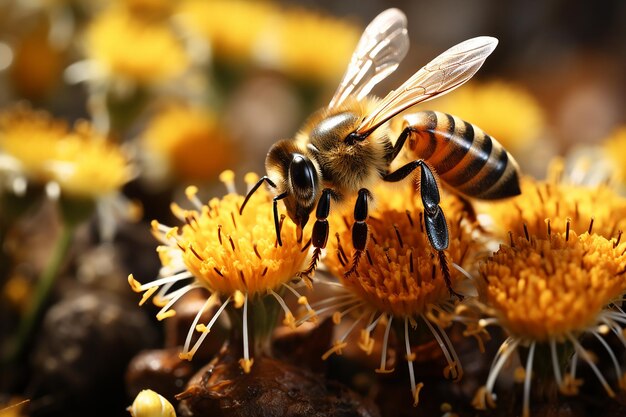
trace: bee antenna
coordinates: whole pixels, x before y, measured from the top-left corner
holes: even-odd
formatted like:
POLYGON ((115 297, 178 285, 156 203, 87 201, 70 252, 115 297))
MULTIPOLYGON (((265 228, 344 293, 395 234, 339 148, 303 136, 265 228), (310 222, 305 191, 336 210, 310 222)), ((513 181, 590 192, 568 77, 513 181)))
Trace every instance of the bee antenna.
POLYGON ((267 182, 272 188, 276 188, 276 186, 274 182, 270 180, 268 176, 263 176, 250 190, 246 196, 244 200, 242 205, 239 210, 239 214, 241 215, 247 203, 251 197, 258 189, 263 183, 263 182, 267 182))

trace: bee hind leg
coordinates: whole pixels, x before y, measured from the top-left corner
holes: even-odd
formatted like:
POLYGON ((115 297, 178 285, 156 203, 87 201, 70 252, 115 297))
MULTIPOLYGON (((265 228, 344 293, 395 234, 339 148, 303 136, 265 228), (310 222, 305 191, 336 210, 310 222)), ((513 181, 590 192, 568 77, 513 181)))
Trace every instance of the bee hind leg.
POLYGON ((311 275, 315 272, 322 251, 326 246, 329 234, 329 224, 327 219, 330 213, 331 198, 333 194, 332 190, 328 188, 323 190, 316 209, 316 221, 313 227, 311 238, 311 245, 313 246, 314 250, 311 260, 307 269, 297 274, 301 277, 310 280, 311 275))
POLYGON ((439 205, 440 201, 440 196, 438 186, 434 174, 426 163, 421 160, 416 160, 406 164, 395 171, 387 174, 383 176, 383 180, 389 182, 397 182, 409 176, 415 169, 420 168, 420 193, 424 209, 424 221, 427 235, 430 243, 433 248, 438 251, 440 266, 444 280, 450 294, 460 299, 464 298, 452 289, 448 264, 444 252, 448 248, 449 242, 449 236, 447 223, 443 211, 439 205))
POLYGON ((352 265, 349 270, 345 274, 345 276, 349 276, 356 272, 358 266, 362 255, 366 248, 369 235, 369 230, 366 222, 368 215, 368 200, 371 199, 371 194, 368 189, 363 188, 359 190, 354 211, 354 219, 355 221, 352 227, 352 240, 355 251, 354 253, 352 265))

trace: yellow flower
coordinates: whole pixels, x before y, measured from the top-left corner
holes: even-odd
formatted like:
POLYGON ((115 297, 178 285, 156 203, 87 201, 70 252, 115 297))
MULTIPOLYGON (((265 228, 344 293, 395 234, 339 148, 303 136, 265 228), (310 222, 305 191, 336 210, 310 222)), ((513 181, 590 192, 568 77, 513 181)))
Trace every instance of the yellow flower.
POLYGON ((415 358, 409 338, 409 326, 416 329, 420 321, 439 343, 448 364, 443 374, 456 380, 462 376, 462 369, 459 359, 444 329, 449 323, 450 313, 455 309, 446 282, 448 278, 452 287, 457 287, 464 277, 459 268, 467 261, 473 246, 462 204, 455 196, 445 196, 442 201, 442 207, 447 217, 449 227, 450 245, 444 254, 432 249, 423 227, 423 210, 419 194, 408 185, 401 189, 391 189, 387 186, 380 186, 373 195, 380 196, 375 209, 368 220, 370 228, 370 238, 367 249, 354 274, 345 275, 352 263, 350 256, 352 250, 351 233, 348 227, 351 217, 347 216, 342 219, 331 216, 331 230, 338 231, 336 238, 331 240, 325 262, 331 272, 341 280, 345 290, 333 300, 324 300, 325 307, 316 313, 335 310, 333 319, 337 324, 345 315, 354 314, 355 321, 348 331, 340 337, 326 354, 339 353, 347 344, 345 340, 358 323, 362 323, 360 347, 368 353, 372 351, 374 341, 369 336, 379 323, 386 323, 380 367, 376 372, 390 372, 386 367, 387 344, 392 322, 397 321, 404 324, 404 338, 412 392, 416 405, 421 384, 416 384, 413 368, 415 358))
POLYGON ((510 336, 502 345, 491 368, 486 385, 478 391, 474 404, 480 408, 494 404, 493 389, 499 373, 510 356, 521 345, 529 347, 524 373, 524 391, 523 416, 529 416, 530 382, 535 354, 547 354, 552 363, 555 380, 563 394, 575 394, 580 383, 575 376, 575 362, 580 358, 590 366, 610 396, 614 393, 588 353, 577 340, 584 333, 593 334, 602 344, 611 358, 618 376, 622 374, 614 353, 600 335, 611 332, 626 343, 621 327, 626 319, 626 315, 619 307, 626 289, 626 244, 608 240, 601 236, 585 233, 579 236, 566 225, 565 232, 557 233, 553 231, 546 238, 518 236, 513 239, 511 246, 504 245, 480 267, 480 277, 477 281, 481 309, 491 317, 479 321, 480 327, 498 323, 510 336), (563 352, 572 349, 575 354, 569 373, 563 374, 557 352, 563 352))
POLYGON ((232 163, 236 152, 232 143, 220 127, 215 114, 204 108, 179 105, 171 105, 155 115, 141 135, 142 145, 157 159, 156 163, 159 167, 164 164, 170 168, 166 171, 174 172, 178 179, 206 180, 214 177, 232 163))
POLYGON ((545 118, 544 113, 537 101, 530 93, 520 86, 502 81, 492 81, 484 83, 470 83, 461 88, 438 100, 436 106, 437 110, 454 114, 462 119, 471 121, 495 138, 517 157, 518 152, 530 150, 545 126, 545 118))
POLYGON ((13 161, 22 176, 33 181, 45 184, 54 184, 63 194, 76 197, 94 198, 115 192, 133 176, 132 167, 120 147, 107 141, 104 137, 95 132, 87 121, 79 121, 71 130, 64 121, 55 119, 45 112, 35 111, 25 106, 18 106, 0 114, 0 151, 9 160, 13 161))
MULTIPOLYGON (((187 196, 196 209, 184 210, 176 205, 172 206, 173 213, 184 223, 181 227, 168 227, 153 221, 153 233, 163 244, 157 248, 162 264, 160 279, 142 284, 129 275, 129 283, 135 292, 144 292, 140 305, 157 292, 152 302, 163 308, 156 314, 159 320, 175 315, 172 305, 186 293, 195 288, 205 288, 211 293, 190 329, 181 357, 191 359, 223 310, 230 304, 238 308, 243 307, 243 330, 244 356, 240 362, 244 372, 249 372, 252 362, 248 348, 247 314, 248 304, 259 302, 266 296, 273 296, 285 312, 285 324, 295 326, 295 318, 279 294, 286 289, 297 296, 300 303, 310 308, 305 298, 298 293, 291 282, 307 260, 308 254, 296 237, 296 226, 291 222, 281 222, 283 245, 278 247, 272 216, 272 195, 265 189, 257 191, 249 201, 243 214, 238 213, 245 197, 235 193, 233 184, 234 174, 226 170, 220 177, 232 192, 220 199, 214 199, 203 205, 196 196, 195 186, 187 188, 187 196), (197 323, 203 312, 218 304, 222 304, 210 322, 205 325, 197 323), (194 330, 202 333, 192 348, 191 342, 194 330), (173 284, 183 281, 190 281, 187 285, 172 291, 173 284)), ((245 177, 249 187, 257 181, 258 176, 250 174, 245 177)))
POLYGON ((144 85, 166 81, 182 73, 189 66, 189 59, 181 43, 171 28, 163 22, 146 20, 137 18, 126 9, 119 7, 114 7, 102 13, 92 20, 85 33, 86 55, 98 64, 104 78, 111 78, 116 77, 144 85))
POLYGON ((556 161, 548 179, 543 181, 526 177, 521 179, 521 195, 502 202, 494 202, 479 209, 489 218, 489 226, 500 240, 506 239, 509 231, 516 235, 530 234, 528 235, 546 236, 549 230, 564 230, 569 218, 571 228, 580 234, 589 231, 609 238, 613 237, 621 230, 626 230, 626 198, 622 197, 612 188, 605 184, 590 186, 570 183, 561 178, 562 166, 560 161, 556 161))

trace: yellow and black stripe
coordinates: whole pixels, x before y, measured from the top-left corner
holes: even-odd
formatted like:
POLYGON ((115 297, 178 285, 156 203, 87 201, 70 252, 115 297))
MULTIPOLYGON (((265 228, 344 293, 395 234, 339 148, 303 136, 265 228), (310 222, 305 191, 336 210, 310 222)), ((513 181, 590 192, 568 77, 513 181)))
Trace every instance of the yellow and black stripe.
POLYGON ((499 142, 477 127, 455 116, 435 111, 424 111, 405 116, 405 122, 413 129, 408 145, 412 157, 424 160, 433 168, 440 179, 464 195, 471 197, 488 200, 506 198, 520 194, 518 164, 499 142))

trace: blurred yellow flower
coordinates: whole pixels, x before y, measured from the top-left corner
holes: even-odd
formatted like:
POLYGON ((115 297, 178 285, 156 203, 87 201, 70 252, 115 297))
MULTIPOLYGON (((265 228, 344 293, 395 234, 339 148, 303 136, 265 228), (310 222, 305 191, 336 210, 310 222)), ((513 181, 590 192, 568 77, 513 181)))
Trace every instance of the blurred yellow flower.
POLYGON ((337 82, 342 75, 350 59, 352 52, 358 41, 361 31, 360 27, 344 20, 302 9, 284 8, 271 2, 233 1, 214 1, 188 0, 180 8, 182 25, 203 38, 211 45, 217 58, 229 60, 235 63, 244 63, 251 62, 283 72, 297 79, 303 79, 321 82, 337 82))
POLYGON ((48 113, 31 109, 25 106, 18 106, 0 113, 0 155, 13 162, 18 171, 10 174, 23 176, 29 180, 44 184, 56 184, 64 194, 76 197, 94 198, 115 192, 134 176, 132 167, 120 147, 109 142, 95 131, 87 121, 78 121, 72 130, 64 121, 52 118, 48 113))
POLYGON ((69 132, 63 139, 56 144, 53 155, 48 164, 52 181, 58 183, 64 193, 76 196, 95 196, 108 194, 118 190, 134 176, 132 168, 120 147, 108 141, 95 132, 89 123, 85 121, 76 123, 73 131, 69 132))
POLYGON ((502 81, 493 81, 484 83, 472 82, 437 100, 436 109, 453 114, 478 126, 497 140, 516 156, 523 151, 529 151, 545 127, 545 116, 543 110, 535 98, 521 86, 502 81))
POLYGON ((147 17, 151 18, 168 17, 172 14, 181 0, 115 0, 120 4, 139 17, 147 17))
MULTIPOLYGON (((494 405, 493 388, 499 373, 510 356, 521 345, 529 347, 524 374, 524 390, 523 417, 530 414, 529 393, 535 350, 540 349, 537 354, 549 352, 547 359, 552 362, 554 378, 563 394, 575 394, 580 383, 575 377, 575 364, 571 365, 570 372, 564 375, 558 352, 564 353, 564 346, 570 347, 575 353, 573 360, 583 359, 592 369, 610 396, 615 394, 589 355, 577 339, 585 333, 595 336, 602 344, 612 360, 617 376, 622 375, 616 357, 601 335, 611 332, 626 343, 621 327, 626 319, 626 315, 620 308, 626 288, 626 246, 597 235, 585 233, 579 236, 567 224, 564 232, 552 232, 544 238, 535 236, 516 236, 509 245, 504 245, 480 267, 480 279, 476 279, 481 309, 490 317, 479 321, 480 326, 498 323, 510 336, 502 345, 491 368, 486 385, 478 391, 474 404, 479 408, 494 405)), ((622 376, 620 386, 626 381, 622 376)))
POLYGON ((265 64, 282 71, 297 79, 311 80, 334 83, 338 82, 348 65, 353 51, 357 44, 362 31, 361 27, 345 20, 319 14, 302 9, 287 10, 282 14, 281 18, 266 31, 258 48, 258 53, 265 64))
POLYGON ((141 84, 153 84, 169 80, 185 71, 189 64, 189 59, 180 40, 171 28, 165 22, 140 19, 123 7, 112 7, 96 16, 90 23, 86 30, 85 37, 85 55, 98 64, 104 78, 119 78, 141 84))
POLYGON ((51 155, 50 151, 68 133, 68 127, 65 121, 55 119, 49 114, 43 111, 36 111, 23 105, 0 112, 0 150, 5 157, 10 157, 18 163, 20 169, 28 178, 37 182, 47 182, 49 179, 47 171, 47 163, 51 155))
POLYGON ((183 27, 200 36, 210 44, 216 56, 237 62, 245 62, 250 61, 255 43, 264 29, 268 27, 278 13, 278 6, 270 2, 237 0, 226 1, 220 0, 187 0, 182 2, 178 12, 183 27))
MULTIPOLYGON (((172 206, 173 213, 184 223, 182 227, 169 227, 153 221, 153 234, 163 244, 157 248, 162 264, 160 279, 142 284, 129 275, 129 283, 135 292, 144 292, 140 305, 160 289, 152 299, 155 304, 162 307, 156 317, 161 320, 174 315, 173 304, 190 290, 201 287, 207 289, 211 295, 197 315, 189 331, 181 357, 190 360, 208 334, 213 323, 229 304, 238 309, 243 306, 243 328, 244 356, 240 362, 242 369, 248 373, 253 361, 250 356, 248 342, 248 304, 261 302, 264 297, 271 295, 285 311, 285 324, 295 325, 295 318, 279 294, 286 290, 297 295, 300 303, 308 306, 306 299, 298 293, 291 282, 307 260, 308 253, 297 240, 295 224, 287 221, 282 223, 283 246, 277 245, 272 212, 272 195, 265 189, 257 191, 249 201, 243 214, 238 214, 244 197, 234 192, 234 173, 226 170, 220 177, 232 192, 220 199, 214 199, 203 205, 196 196, 197 189, 191 186, 187 190, 187 196, 196 209, 184 210, 176 205, 172 206), (218 311, 207 325, 198 324, 200 316, 213 306, 222 304, 218 311), (202 334, 192 347, 191 342, 194 330, 202 334), (191 281, 186 285, 170 291, 176 282, 191 281)), ((248 174, 245 181, 251 186, 259 179, 256 175, 248 174)))
POLYGON ((370 228, 370 239, 367 249, 354 274, 345 275, 351 266, 352 240, 349 224, 351 217, 331 216, 331 230, 337 230, 336 239, 331 239, 325 263, 332 274, 338 277, 345 288, 331 305, 329 299, 322 302, 329 306, 317 312, 335 308, 333 319, 337 325, 343 316, 351 314, 355 317, 355 322, 346 333, 339 338, 325 356, 340 352, 347 344, 345 340, 358 323, 362 323, 360 347, 368 353, 372 351, 374 341, 370 335, 380 322, 386 323, 380 367, 376 372, 390 372, 386 367, 387 344, 392 321, 396 320, 404 324, 404 339, 414 401, 417 405, 421 384, 416 384, 413 368, 415 358, 409 338, 409 325, 415 330, 421 321, 437 341, 448 363, 443 375, 458 380, 462 374, 462 368, 458 357, 444 329, 449 323, 450 314, 454 309, 454 303, 446 283, 448 279, 452 287, 456 287, 466 276, 457 269, 467 262, 474 245, 467 227, 467 221, 462 203, 454 196, 444 196, 441 205, 448 219, 450 242, 449 250, 440 253, 432 248, 423 227, 423 210, 419 193, 406 184, 402 189, 391 189, 388 185, 378 187, 373 194, 381 196, 368 221, 370 228))
POLYGON ((615 174, 622 186, 626 186, 626 126, 622 126, 614 131, 604 142, 604 146, 608 159, 613 161, 615 167, 619 170, 615 174))
POLYGON ((180 180, 207 180, 215 177, 228 166, 235 162, 236 149, 219 125, 216 115, 206 108, 181 105, 170 105, 157 113, 150 121, 141 135, 141 144, 154 159, 153 163, 160 165, 164 164, 170 169, 165 169, 168 173, 172 173, 180 180))

